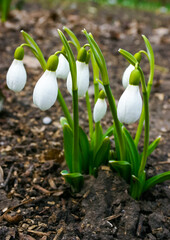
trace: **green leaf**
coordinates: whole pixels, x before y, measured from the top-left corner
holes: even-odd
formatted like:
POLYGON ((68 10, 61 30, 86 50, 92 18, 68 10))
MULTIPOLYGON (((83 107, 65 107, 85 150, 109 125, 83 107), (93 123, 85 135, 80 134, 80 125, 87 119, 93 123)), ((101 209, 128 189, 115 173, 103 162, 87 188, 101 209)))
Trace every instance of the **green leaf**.
POLYGON ((81 157, 81 164, 82 170, 84 173, 88 173, 89 171, 89 154, 90 150, 89 143, 87 136, 81 127, 79 127, 79 148, 80 152, 79 156, 81 157))
POLYGON ((111 166, 113 168, 119 173, 122 178, 124 178, 127 183, 130 183, 131 170, 131 166, 129 162, 125 161, 120 161, 110 160, 109 163, 111 166))
POLYGON ((72 41, 74 45, 77 49, 78 52, 81 47, 79 42, 77 38, 73 32, 68 28, 64 26, 63 28, 65 32, 66 31, 72 41))
POLYGON ((1 20, 3 22, 5 22, 7 19, 8 14, 10 10, 11 0, 1 0, 0 2, 0 6, 1 20))
POLYGON ((73 142, 73 134, 72 130, 67 122, 68 121, 64 118, 62 118, 61 117, 60 122, 63 128, 64 145, 64 153, 67 165, 70 171, 71 173, 72 171, 72 158, 73 142))
POLYGON ((146 181, 144 187, 143 192, 147 191, 148 189, 154 186, 159 183, 161 183, 167 180, 170 180, 170 171, 169 171, 162 173, 152 177, 146 181))
POLYGON ((25 42, 29 45, 31 50, 40 63, 44 71, 46 70, 46 62, 42 53, 40 49, 36 43, 33 39, 29 34, 22 30, 21 32, 24 38, 25 42))
POLYGON ((105 137, 100 147, 95 156, 93 164, 94 167, 97 168, 101 165, 103 164, 107 164, 108 158, 110 147, 110 141, 109 137, 105 137))
POLYGON ((123 56, 128 62, 134 66, 135 66, 135 65, 138 61, 136 59, 132 54, 125 50, 121 49, 117 50, 119 51, 122 56, 123 54, 123 56))
POLYGON ((84 184, 84 179, 82 174, 80 173, 70 173, 66 170, 63 170, 61 173, 62 176, 64 177, 65 181, 71 185, 71 188, 74 193, 80 192, 84 184))
POLYGON ((142 35, 143 38, 145 43, 148 55, 151 67, 152 66, 154 66, 154 53, 150 43, 148 39, 147 39, 145 35, 142 35))
POLYGON ((110 126, 106 131, 103 136, 105 138, 107 135, 109 137, 113 135, 114 127, 112 126, 110 126))
POLYGON ((105 85, 109 84, 109 80, 108 75, 106 64, 104 57, 99 47, 93 38, 91 34, 88 34, 86 30, 84 28, 83 32, 85 35, 90 45, 90 47, 97 63, 101 73, 102 78, 104 85, 105 85))
POLYGON ((140 177, 137 177, 134 175, 131 176, 130 191, 131 198, 132 197, 135 199, 139 199, 143 191, 144 186, 146 179, 146 173, 144 170, 140 177))
POLYGON ((133 140, 133 139, 128 131, 125 127, 122 127, 122 130, 125 137, 126 149, 127 154, 129 155, 129 159, 131 166, 132 174, 136 176, 137 176, 140 165, 140 163, 139 154, 136 146, 133 140))
MULTIPOLYGON (((151 156, 151 154, 155 149, 158 145, 161 139, 161 136, 157 137, 148 147, 147 158, 150 154, 151 156)), ((140 158, 142 158, 142 154, 141 153, 140 158)))
POLYGON ((75 59, 73 53, 67 40, 63 33, 58 28, 58 32, 61 40, 65 48, 65 50, 67 54, 69 64, 71 73, 72 79, 74 79, 72 86, 72 90, 77 90, 77 72, 75 59))

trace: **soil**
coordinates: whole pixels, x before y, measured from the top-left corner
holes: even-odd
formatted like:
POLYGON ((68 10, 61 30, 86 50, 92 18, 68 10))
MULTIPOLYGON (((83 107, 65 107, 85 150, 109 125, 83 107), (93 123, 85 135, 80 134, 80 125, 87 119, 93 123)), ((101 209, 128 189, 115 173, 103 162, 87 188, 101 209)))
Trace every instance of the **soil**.
MULTIPOLYGON (((121 84, 122 73, 128 64, 118 52, 119 47, 125 49, 133 54, 141 49, 145 49, 141 34, 147 35, 154 49, 156 66, 154 84, 152 90, 150 102, 150 141, 154 140, 158 135, 162 136, 159 146, 149 158, 147 165, 147 178, 169 169, 170 157, 170 127, 169 123, 170 117, 170 71, 169 67, 170 51, 170 15, 166 14, 145 12, 112 6, 107 7, 94 4, 77 5, 73 3, 69 5, 59 5, 51 10, 46 10, 36 4, 28 4, 20 11, 15 10, 11 11, 8 22, 0 25, 0 87, 5 97, 3 110, 0 114, 0 164, 4 173, 4 183, 1 179, 0 198, 0 240, 7 240, 17 239, 24 240, 65 240, 100 240, 119 239, 130 240, 140 239, 151 240, 160 239, 165 240, 170 238, 170 189, 168 181, 158 185, 146 192, 138 202, 128 195, 128 186, 117 174, 112 172, 107 166, 101 168, 97 179, 89 176, 85 176, 85 185, 82 191, 78 194, 73 195, 61 176, 60 171, 67 168, 64 160, 62 131, 59 120, 63 114, 58 102, 49 110, 43 113, 32 104, 32 92, 37 79, 42 75, 42 70, 30 51, 26 49, 24 60, 28 75, 28 81, 24 90, 16 94, 7 89, 5 81, 7 71, 13 59, 13 54, 16 47, 23 42, 20 30, 25 30, 37 41, 46 58, 61 48, 61 42, 57 33, 57 28, 61 29, 65 25, 73 31, 83 44, 87 41, 80 31, 85 28, 92 33, 102 50, 107 63, 112 90, 117 101, 123 91, 121 84), (43 120, 47 115, 52 120, 48 125, 44 124, 43 120)), ((79 104, 80 116, 80 125, 87 130, 88 123, 85 108, 85 100, 81 99, 79 104)), ((71 99, 62 80, 58 80, 59 87, 66 100, 68 106, 71 111, 71 99)), ((101 125, 105 129, 112 124, 112 119, 109 110, 101 125)), ((149 66, 145 56, 142 60, 142 65, 145 75, 149 75, 149 66)), ((137 124, 128 126, 134 136, 137 124)), ((90 96, 93 104, 93 94, 90 87, 90 96)), ((143 140, 140 141, 140 150, 143 145, 143 140)))

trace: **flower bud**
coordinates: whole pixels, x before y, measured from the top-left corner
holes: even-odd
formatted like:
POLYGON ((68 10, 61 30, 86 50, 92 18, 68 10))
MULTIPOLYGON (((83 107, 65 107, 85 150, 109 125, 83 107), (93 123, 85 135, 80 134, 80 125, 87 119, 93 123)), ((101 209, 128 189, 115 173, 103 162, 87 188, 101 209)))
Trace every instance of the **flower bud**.
POLYGON ((83 47, 81 48, 80 49, 78 52, 77 59, 79 62, 86 62, 87 54, 87 50, 83 47))
POLYGON ((47 68, 46 66, 47 70, 52 71, 56 71, 58 64, 58 56, 56 55, 51 55, 48 60, 47 63, 47 68))
POLYGON ((93 118, 95 122, 99 122, 104 116, 106 114, 107 108, 107 104, 105 98, 106 96, 104 91, 102 89, 99 94, 99 96, 95 104, 93 112, 93 118))
POLYGON ((24 54, 24 48, 21 46, 20 46, 16 48, 14 55, 14 59, 21 60, 23 60, 24 54))

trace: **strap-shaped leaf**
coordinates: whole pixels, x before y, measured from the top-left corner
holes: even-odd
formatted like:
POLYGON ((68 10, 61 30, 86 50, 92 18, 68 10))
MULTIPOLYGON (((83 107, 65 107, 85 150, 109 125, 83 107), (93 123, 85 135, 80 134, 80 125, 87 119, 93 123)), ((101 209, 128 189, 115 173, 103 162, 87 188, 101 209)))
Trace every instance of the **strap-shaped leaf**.
POLYGON ((68 28, 64 26, 63 28, 65 32, 66 31, 74 45, 77 49, 78 52, 81 47, 79 42, 77 38, 73 32, 68 28))
POLYGON ((100 147, 95 156, 94 161, 94 165, 92 165, 96 168, 97 168, 101 165, 103 164, 107 164, 108 158, 110 147, 110 141, 109 137, 105 137, 100 147))
POLYGON ((21 32, 24 38, 25 42, 29 45, 30 45, 31 48, 30 48, 33 53, 40 63, 44 71, 45 71, 46 67, 46 62, 42 53, 40 49, 37 44, 29 34, 22 30, 21 32))
POLYGON ((170 180, 170 171, 169 171, 162 173, 152 177, 146 181, 144 187, 143 192, 147 191, 148 189, 154 186, 159 183, 161 183, 167 180, 170 180))
POLYGON ((63 118, 61 119, 60 120, 61 124, 63 128, 64 145, 64 153, 67 165, 70 171, 71 173, 72 171, 72 158, 73 142, 73 134, 72 130, 67 122, 68 121, 64 118, 63 118))
POLYGON ((134 175, 131 176, 130 191, 130 195, 135 199, 139 199, 143 191, 146 178, 146 173, 144 170, 140 177, 137 177, 134 175))
POLYGON ((58 33, 63 44, 65 48, 65 50, 67 54, 69 64, 72 78, 72 81, 74 78, 74 81, 72 83, 72 90, 77 90, 77 72, 75 59, 72 51, 70 45, 69 45, 67 40, 63 33, 58 28, 58 33))
POLYGON ((121 53, 121 56, 122 54, 124 58, 131 64, 135 66, 135 65, 137 62, 136 58, 130 53, 127 51, 123 49, 122 49, 117 50, 121 53))
POLYGON ((89 150, 90 152, 89 142, 87 136, 81 127, 79 127, 79 146, 80 150, 79 155, 81 159, 81 164, 82 172, 84 173, 88 173, 89 171, 89 150))
POLYGON ((110 126, 106 131, 103 136, 105 138, 106 136, 110 136, 109 137, 113 135, 114 127, 112 126, 110 126))
POLYGON ((126 143, 127 145, 126 150, 129 155, 130 153, 130 160, 132 172, 133 175, 137 176, 138 172, 140 166, 139 155, 137 148, 133 140, 133 139, 128 131, 125 127, 122 127, 122 130, 124 134, 126 143))
MULTIPOLYGON (((148 147, 147 158, 150 154, 151 156, 151 154, 155 149, 158 145, 161 139, 161 136, 157 137, 148 147)), ((142 158, 142 154, 141 153, 140 158, 142 158)))
POLYGON ((71 188, 73 192, 80 192, 81 188, 83 187, 84 181, 83 175, 80 173, 69 173, 67 170, 63 170, 61 173, 62 176, 64 177, 65 181, 71 185, 71 188))
POLYGON ((146 37, 147 36, 143 35, 142 36, 144 40, 148 55, 150 63, 150 65, 154 66, 154 53, 151 45, 149 41, 146 37))
POLYGON ((131 175, 131 166, 129 162, 125 161, 120 161, 110 160, 109 163, 111 166, 113 168, 119 173, 122 178, 124 178, 127 183, 130 183, 131 175))
POLYGON ((90 47, 92 51, 99 68, 101 73, 102 78, 104 85, 105 85, 109 84, 109 80, 108 75, 106 63, 103 55, 99 47, 93 38, 91 34, 88 34, 86 30, 84 28, 83 32, 85 35, 90 45, 90 47))

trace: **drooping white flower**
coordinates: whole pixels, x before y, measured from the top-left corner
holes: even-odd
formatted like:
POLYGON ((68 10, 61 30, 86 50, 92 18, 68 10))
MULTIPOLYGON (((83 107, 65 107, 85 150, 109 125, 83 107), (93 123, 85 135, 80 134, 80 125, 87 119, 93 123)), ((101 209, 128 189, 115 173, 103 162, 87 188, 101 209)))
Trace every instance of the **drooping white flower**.
POLYGON ((93 114, 93 118, 95 122, 97 122, 101 120, 104 116, 106 114, 107 108, 107 104, 105 98, 106 96, 104 90, 101 90, 99 94, 99 97, 96 102, 94 107, 93 114))
POLYGON ((58 66, 56 72, 56 74, 57 78, 66 79, 67 79, 70 69, 69 64, 67 60, 63 54, 60 54, 59 57, 59 61, 58 66))
POLYGON ((128 88, 127 87, 129 84, 130 75, 131 73, 135 68, 131 63, 125 70, 123 74, 122 80, 122 84, 124 88, 128 88))
POLYGON ((132 85, 130 83, 123 93, 118 103, 117 112, 119 121, 122 123, 130 124, 133 123, 139 119, 141 114, 142 108, 142 99, 140 94, 139 87, 138 85, 132 85))
POLYGON ((20 92, 25 86, 27 78, 27 76, 25 68, 23 64, 23 61, 21 60, 14 59, 11 65, 8 70, 6 78, 6 80, 8 88, 15 92, 20 92))
MULTIPOLYGON (((81 62, 77 60, 76 62, 77 74, 77 79, 78 93, 78 97, 83 97, 86 93, 87 89, 88 91, 89 83, 89 65, 87 63, 83 62, 81 62)), ((67 79, 67 88, 70 94, 72 95, 72 81, 71 72, 69 72, 67 79)))
POLYGON ((35 105, 43 111, 44 111, 50 108, 55 102, 57 98, 58 92, 58 86, 56 77, 56 73, 57 72, 53 71, 46 70, 36 84, 33 93, 33 101, 35 105))

